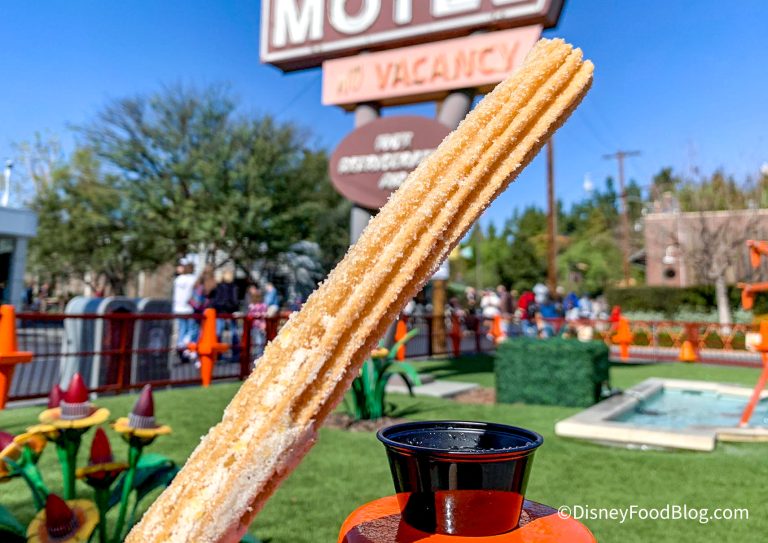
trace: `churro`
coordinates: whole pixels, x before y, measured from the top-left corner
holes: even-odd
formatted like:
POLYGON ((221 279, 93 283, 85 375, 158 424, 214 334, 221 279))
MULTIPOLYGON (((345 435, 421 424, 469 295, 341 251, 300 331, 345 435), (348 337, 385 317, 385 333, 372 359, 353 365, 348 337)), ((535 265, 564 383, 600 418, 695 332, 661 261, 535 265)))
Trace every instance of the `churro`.
POLYGON ((582 52, 559 40, 540 40, 522 67, 488 94, 431 156, 424 160, 393 195, 336 268, 266 348, 260 363, 227 407, 222 421, 204 437, 170 487, 160 496, 129 535, 128 542, 210 542, 237 541, 266 500, 312 446, 318 428, 343 397, 362 362, 408 300, 417 292, 491 201, 511 182, 579 103, 591 84, 593 68, 589 61, 582 61, 582 52))

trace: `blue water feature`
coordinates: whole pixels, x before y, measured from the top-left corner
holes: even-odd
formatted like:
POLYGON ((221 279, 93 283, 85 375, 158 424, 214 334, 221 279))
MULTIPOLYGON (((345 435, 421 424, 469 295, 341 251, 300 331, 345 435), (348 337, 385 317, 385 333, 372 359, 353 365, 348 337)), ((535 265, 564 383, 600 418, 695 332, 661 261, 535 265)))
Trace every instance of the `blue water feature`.
MULTIPOLYGON (((665 388, 641 403, 634 408, 612 419, 616 422, 626 422, 634 425, 666 429, 680 429, 690 427, 720 427, 737 426, 748 399, 740 396, 716 393, 716 392, 665 388)), ((750 426, 768 427, 768 397, 758 403, 750 421, 750 426)))

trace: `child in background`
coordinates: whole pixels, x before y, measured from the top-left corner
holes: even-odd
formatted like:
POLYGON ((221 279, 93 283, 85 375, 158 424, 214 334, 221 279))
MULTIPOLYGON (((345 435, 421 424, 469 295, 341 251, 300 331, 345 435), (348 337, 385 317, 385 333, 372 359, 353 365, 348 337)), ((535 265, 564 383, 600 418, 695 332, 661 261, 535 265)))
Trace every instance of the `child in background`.
POLYGON ((256 346, 258 355, 256 357, 261 356, 266 340, 266 329, 267 305, 264 303, 262 294, 259 288, 255 285, 251 285, 248 290, 248 317, 253 319, 253 323, 252 332, 254 336, 253 341, 256 346))

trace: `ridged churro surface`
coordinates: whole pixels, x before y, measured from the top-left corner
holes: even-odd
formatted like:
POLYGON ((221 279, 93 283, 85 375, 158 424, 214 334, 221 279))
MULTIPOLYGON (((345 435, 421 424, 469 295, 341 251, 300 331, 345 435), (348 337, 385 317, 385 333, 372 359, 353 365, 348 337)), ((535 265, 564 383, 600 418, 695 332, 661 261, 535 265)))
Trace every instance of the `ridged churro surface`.
POLYGON ((208 432, 169 488, 161 495, 126 539, 132 543, 237 541, 272 492, 312 446, 317 428, 342 398, 362 362, 400 310, 419 289, 493 199, 510 183, 578 104, 592 81, 593 64, 582 60, 581 52, 560 40, 540 40, 522 67, 482 100, 453 133, 408 178, 368 226, 361 237, 323 283, 266 348, 260 363, 226 409, 222 421, 208 432))

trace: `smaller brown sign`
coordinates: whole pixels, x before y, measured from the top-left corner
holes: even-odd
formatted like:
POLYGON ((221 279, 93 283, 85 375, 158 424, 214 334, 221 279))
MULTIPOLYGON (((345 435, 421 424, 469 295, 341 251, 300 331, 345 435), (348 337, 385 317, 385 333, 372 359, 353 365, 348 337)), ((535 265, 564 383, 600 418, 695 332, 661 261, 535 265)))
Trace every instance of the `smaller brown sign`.
POLYGON ((433 151, 450 132, 449 128, 434 120, 417 116, 395 116, 380 118, 355 130, 343 139, 331 156, 329 168, 331 179, 337 191, 346 198, 368 209, 377 209, 383 206, 391 192, 398 188, 412 170, 433 151))

